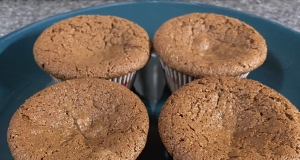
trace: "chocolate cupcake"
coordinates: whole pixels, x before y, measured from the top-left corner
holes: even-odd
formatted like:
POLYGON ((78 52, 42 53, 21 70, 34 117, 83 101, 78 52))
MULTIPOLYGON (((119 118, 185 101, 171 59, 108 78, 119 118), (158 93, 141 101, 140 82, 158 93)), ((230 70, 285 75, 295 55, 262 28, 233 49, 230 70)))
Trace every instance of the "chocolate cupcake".
POLYGON ((172 94, 166 102, 162 109, 159 119, 158 129, 162 140, 168 151, 176 160, 219 159, 300 159, 300 115, 298 109, 289 102, 290 101, 274 90, 256 81, 242 78, 228 77, 207 77, 205 78, 196 80, 184 86, 172 94))
POLYGON ((146 31, 138 25, 128 20, 113 16, 87 15, 82 15, 63 20, 57 23, 48 28, 39 36, 34 45, 33 54, 34 52, 34 58, 39 67, 52 76, 57 81, 68 80, 68 79, 92 77, 99 78, 108 79, 121 84, 130 88, 134 80, 136 71, 142 68, 148 61, 150 54, 150 40, 146 31))
POLYGON ((172 92, 173 92, 183 85, 193 80, 193 79, 211 76, 233 76, 245 78, 249 72, 259 67, 266 60, 267 50, 266 43, 263 37, 252 27, 236 19, 221 15, 202 13, 193 13, 173 18, 167 21, 157 30, 154 36, 154 49, 160 57, 165 71, 167 82, 172 92))
POLYGON ((17 160, 53 159, 136 159, 143 149, 146 142, 149 126, 149 120, 146 108, 140 99, 133 93, 125 87, 119 84, 95 78, 87 79, 75 79, 57 83, 37 93, 27 100, 14 114, 10 122, 7 135, 8 144, 13 157, 17 160))

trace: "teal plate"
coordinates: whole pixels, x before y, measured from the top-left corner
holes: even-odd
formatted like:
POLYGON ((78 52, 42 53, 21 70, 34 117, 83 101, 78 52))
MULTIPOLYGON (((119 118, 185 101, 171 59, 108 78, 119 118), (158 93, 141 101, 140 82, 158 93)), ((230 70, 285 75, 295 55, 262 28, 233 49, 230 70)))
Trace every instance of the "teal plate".
MULTIPOLYGON (((300 34, 281 25, 256 16, 233 10, 209 5, 188 3, 170 2, 132 2, 130 3, 124 3, 105 5, 78 10, 62 14, 37 22, 5 36, 0 39, 0 160, 7 160, 12 159, 6 139, 6 133, 11 116, 24 101, 36 92, 54 83, 49 75, 40 70, 34 61, 32 51, 33 45, 36 39, 43 30, 51 25, 55 22, 77 15, 84 14, 90 14, 113 15, 123 17, 133 21, 145 28, 151 37, 160 25, 165 21, 173 17, 192 12, 205 12, 221 14, 237 18, 251 25, 261 33, 266 40, 268 47, 268 54, 267 59, 263 65, 249 74, 248 78, 257 80, 266 85, 276 90, 285 96, 296 106, 300 107, 300 34)), ((163 146, 159 138, 157 131, 157 118, 162 105, 170 93, 166 86, 163 94, 155 107, 151 109, 147 98, 140 96, 148 108, 149 113, 151 120, 151 124, 148 141, 146 147, 138 159, 170 159, 163 146)))

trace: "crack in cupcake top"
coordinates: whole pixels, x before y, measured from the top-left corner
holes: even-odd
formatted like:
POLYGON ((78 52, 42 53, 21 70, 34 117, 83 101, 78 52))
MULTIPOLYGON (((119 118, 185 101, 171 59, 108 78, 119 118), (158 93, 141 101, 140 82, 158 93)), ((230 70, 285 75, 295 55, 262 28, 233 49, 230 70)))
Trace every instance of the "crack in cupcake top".
POLYGON ((8 131, 8 141, 12 154, 15 159, 93 159, 136 159, 144 147, 146 142, 149 126, 149 120, 146 108, 138 97, 126 88, 118 84, 104 80, 96 79, 78 79, 58 83, 37 93, 25 102, 12 117, 8 131))
POLYGON ((143 67, 149 59, 150 51, 150 41, 146 31, 141 27, 131 21, 121 18, 113 16, 87 15, 70 18, 59 22, 48 28, 39 36, 34 46, 34 56, 37 63, 44 70, 57 78, 65 80, 66 79, 89 77, 107 78, 113 78, 124 75, 137 70, 143 67))
POLYGON ((199 77, 215 75, 228 75, 237 76, 241 74, 246 73, 258 67, 265 61, 267 50, 264 38, 252 27, 236 19, 216 14, 192 13, 171 19, 164 23, 157 31, 154 36, 154 48, 161 58, 169 67, 184 73, 195 77, 199 77))
POLYGON ((163 107, 159 119, 159 130, 161 138, 167 149, 176 159, 270 159, 295 159, 300 158, 300 136, 299 111, 284 97, 272 89, 255 81, 251 80, 229 77, 211 78, 197 80, 188 84, 177 91, 169 98, 163 107))

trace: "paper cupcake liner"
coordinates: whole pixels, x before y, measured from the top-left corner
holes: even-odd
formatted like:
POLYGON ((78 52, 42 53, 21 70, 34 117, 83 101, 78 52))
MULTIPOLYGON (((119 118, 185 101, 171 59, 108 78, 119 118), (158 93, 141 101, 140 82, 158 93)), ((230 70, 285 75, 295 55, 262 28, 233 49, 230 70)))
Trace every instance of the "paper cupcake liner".
MULTIPOLYGON (((135 72, 130 73, 126 75, 120 77, 109 79, 109 81, 114 81, 112 82, 118 83, 130 89, 132 86, 135 79, 136 74, 136 70, 135 72)), ((56 78, 50 75, 55 82, 57 83, 63 81, 61 80, 56 78)))
POLYGON ((120 77, 109 79, 109 81, 113 81, 113 82, 121 84, 126 87, 130 89, 132 86, 134 82, 136 74, 136 71, 133 72, 128 74, 120 77))
MULTIPOLYGON (((196 78, 193 77, 182 73, 177 71, 170 68, 166 65, 160 60, 165 73, 165 78, 171 92, 174 92, 182 86, 196 79, 196 78)), ((249 72, 236 77, 242 78, 246 78, 248 76, 249 72)))

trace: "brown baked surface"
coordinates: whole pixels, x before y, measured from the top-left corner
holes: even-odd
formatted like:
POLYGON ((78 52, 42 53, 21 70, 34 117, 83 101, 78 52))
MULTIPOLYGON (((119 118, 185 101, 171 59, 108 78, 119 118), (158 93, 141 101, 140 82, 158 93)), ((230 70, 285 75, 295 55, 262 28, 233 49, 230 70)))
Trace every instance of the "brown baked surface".
POLYGON ((170 153, 177 160, 216 159, 238 159, 242 160, 247 159, 263 160, 270 159, 300 159, 300 134, 299 111, 284 97, 274 90, 256 81, 240 78, 220 77, 211 77, 194 81, 184 86, 172 94, 166 102, 162 109, 159 119, 158 129, 162 140, 167 149, 170 153))
POLYGON ((126 88, 118 84, 106 80, 96 79, 78 79, 74 80, 70 80, 55 84, 37 93, 27 100, 15 113, 12 118, 8 129, 7 138, 10 150, 13 156, 16 160, 32 160, 36 159, 41 160, 53 159, 57 160, 62 159, 111 159, 115 160, 124 159, 136 159, 145 146, 149 127, 149 120, 146 108, 142 102, 136 95, 126 88))
POLYGON ((38 38, 35 43, 33 51, 36 62, 42 69, 55 77, 63 80, 77 78, 93 77, 109 79, 119 77, 140 69, 145 65, 149 58, 150 54, 150 40, 146 31, 138 25, 128 20, 113 16, 87 15, 83 15, 70 18, 59 22, 46 29, 38 38))
POLYGON ((266 44, 264 38, 252 27, 236 19, 228 17, 222 15, 201 13, 193 13, 177 17, 176 17, 165 22, 156 32, 154 36, 154 48, 164 63, 171 68, 188 75, 190 75, 198 78, 206 76, 237 76, 251 71, 262 65, 266 58, 267 52, 266 44))

